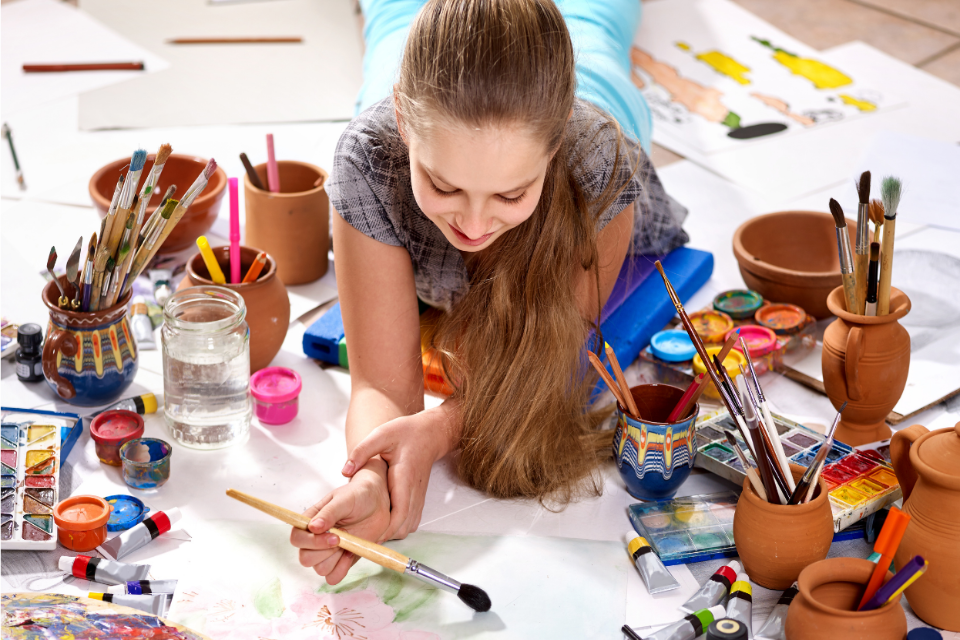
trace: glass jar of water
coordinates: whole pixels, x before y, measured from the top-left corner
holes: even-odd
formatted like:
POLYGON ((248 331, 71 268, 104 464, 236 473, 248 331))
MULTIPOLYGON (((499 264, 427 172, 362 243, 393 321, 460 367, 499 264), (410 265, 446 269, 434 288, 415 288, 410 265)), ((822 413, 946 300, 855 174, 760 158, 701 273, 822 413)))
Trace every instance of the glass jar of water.
POLYGON ((208 449, 220 448, 239 442, 248 435, 252 411, 249 395, 250 366, 249 347, 249 328, 245 321, 246 309, 243 297, 227 288, 214 286, 198 286, 177 291, 165 304, 162 343, 164 386, 164 414, 169 431, 175 440, 189 447, 208 449))

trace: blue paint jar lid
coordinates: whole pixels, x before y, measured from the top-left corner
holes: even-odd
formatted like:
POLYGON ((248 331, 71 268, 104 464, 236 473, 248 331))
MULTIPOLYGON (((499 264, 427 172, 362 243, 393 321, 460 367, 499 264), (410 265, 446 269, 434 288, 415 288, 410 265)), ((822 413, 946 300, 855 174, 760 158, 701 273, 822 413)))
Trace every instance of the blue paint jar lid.
POLYGON ((111 532, 124 531, 140 523, 150 510, 140 499, 129 495, 119 494, 108 496, 104 499, 114 508, 107 523, 107 530, 111 532))
POLYGON ((682 330, 667 330, 656 333, 651 340, 651 350, 656 357, 662 360, 670 362, 680 362, 692 359, 696 352, 695 348, 688 334, 682 330))

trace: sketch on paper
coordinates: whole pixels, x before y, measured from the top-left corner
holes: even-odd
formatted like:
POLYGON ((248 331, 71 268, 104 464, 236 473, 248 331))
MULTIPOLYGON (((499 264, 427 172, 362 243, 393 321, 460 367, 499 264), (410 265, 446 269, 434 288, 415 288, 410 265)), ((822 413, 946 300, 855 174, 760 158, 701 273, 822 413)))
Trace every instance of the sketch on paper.
POLYGON ((671 138, 709 154, 775 135, 798 133, 824 124, 841 122, 902 103, 885 92, 862 85, 823 55, 790 37, 727 0, 666 0, 645 6, 644 21, 631 50, 632 79, 649 104, 654 118, 654 139, 668 146, 671 138))

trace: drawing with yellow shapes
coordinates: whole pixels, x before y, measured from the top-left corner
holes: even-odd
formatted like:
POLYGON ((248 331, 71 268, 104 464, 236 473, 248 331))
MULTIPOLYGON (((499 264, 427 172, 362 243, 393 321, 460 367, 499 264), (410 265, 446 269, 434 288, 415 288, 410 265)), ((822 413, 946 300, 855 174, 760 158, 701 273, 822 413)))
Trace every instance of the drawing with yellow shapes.
POLYGON ((752 36, 751 39, 774 51, 773 58, 796 75, 801 76, 812 82, 817 89, 832 89, 852 84, 853 80, 842 72, 824 63, 814 59, 800 57, 777 47, 767 40, 752 36))

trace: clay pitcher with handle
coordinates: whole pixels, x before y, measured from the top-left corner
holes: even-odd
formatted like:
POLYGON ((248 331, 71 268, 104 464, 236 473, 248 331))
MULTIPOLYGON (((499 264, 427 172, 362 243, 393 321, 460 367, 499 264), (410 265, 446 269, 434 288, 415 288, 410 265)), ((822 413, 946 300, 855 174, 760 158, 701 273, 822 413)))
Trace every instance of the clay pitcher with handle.
POLYGON ((960 633, 960 422, 955 427, 931 431, 920 425, 915 425, 895 433, 891 441, 891 456, 903 495, 903 511, 912 518, 893 560, 898 570, 916 555, 921 555, 930 563, 927 572, 904 592, 907 600, 918 617, 933 626, 960 633))

